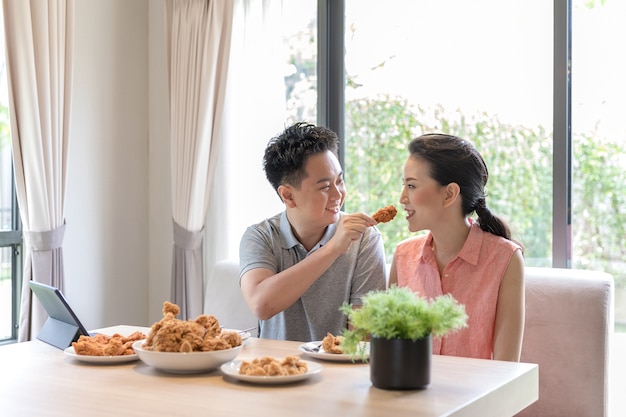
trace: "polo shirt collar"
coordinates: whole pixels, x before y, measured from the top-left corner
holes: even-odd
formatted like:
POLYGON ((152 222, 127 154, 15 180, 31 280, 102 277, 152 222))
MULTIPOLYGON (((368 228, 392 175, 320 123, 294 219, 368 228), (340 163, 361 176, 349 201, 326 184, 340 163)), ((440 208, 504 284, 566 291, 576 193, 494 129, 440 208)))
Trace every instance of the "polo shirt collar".
MULTIPOLYGON (((288 249, 301 244, 297 239, 293 233, 292 227, 288 220, 286 210, 281 214, 280 223, 280 230, 283 248, 288 249)), ((314 246, 312 250, 314 250, 324 245, 331 239, 335 232, 337 227, 335 222, 327 227, 325 232, 320 241, 314 246)), ((344 214, 340 214, 341 216, 344 214)))

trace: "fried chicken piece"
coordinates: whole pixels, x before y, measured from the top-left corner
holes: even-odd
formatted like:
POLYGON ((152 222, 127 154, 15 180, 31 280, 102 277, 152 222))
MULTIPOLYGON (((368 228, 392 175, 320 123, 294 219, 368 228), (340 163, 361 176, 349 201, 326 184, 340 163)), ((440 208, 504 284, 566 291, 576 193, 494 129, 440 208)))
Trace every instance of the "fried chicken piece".
POLYGON ((322 348, 326 353, 337 354, 343 354, 343 350, 340 348, 340 344, 342 336, 334 336, 329 332, 326 337, 322 340, 322 348))
POLYGON ((209 337, 205 338, 201 347, 201 351, 212 351, 229 349, 233 347, 239 345, 231 345, 226 339, 219 337, 209 337))
POLYGON ((267 376, 283 376, 288 374, 286 369, 283 369, 281 365, 278 361, 271 361, 263 366, 267 376))
POLYGON ((282 362, 282 367, 286 370, 289 375, 294 375, 306 373, 308 370, 307 364, 299 359, 297 356, 287 356, 282 362))
POLYGON ((260 358, 255 358, 251 361, 242 361, 239 370, 239 374, 259 376, 279 376, 303 374, 308 371, 307 365, 296 356, 287 356, 281 361, 269 356, 265 356, 260 358))
POLYGON ((206 329, 199 324, 193 321, 185 321, 167 317, 164 321, 152 339, 152 350, 164 352, 185 352, 200 351, 204 341, 204 336, 206 329))
POLYGON ((267 376, 267 367, 274 359, 270 357, 262 357, 260 358, 255 358, 251 361, 242 361, 239 369, 239 373, 244 375, 267 376))
POLYGON ((103 356, 102 348, 103 344, 108 342, 108 336, 98 334, 93 337, 81 335, 77 341, 72 343, 75 353, 79 355, 96 356, 103 356))
POLYGON ((240 366, 239 371, 240 374, 247 375, 262 376, 266 375, 266 371, 259 363, 259 359, 255 359, 252 361, 243 361, 240 366))
POLYGON ((111 338, 108 343, 102 346, 102 356, 118 356, 123 354, 124 350, 121 340, 118 338, 111 338))
POLYGON ((223 332, 219 334, 218 338, 222 340, 227 344, 231 346, 238 346, 242 343, 242 339, 241 335, 237 332, 233 332, 229 331, 230 332, 223 332))
POLYGON ((133 354, 135 353, 131 345, 136 341, 146 338, 146 335, 139 331, 137 331, 128 336, 123 336, 117 333, 111 336, 103 334, 97 334, 93 337, 89 336, 81 335, 77 341, 72 343, 76 354, 80 355, 97 356, 119 356, 133 354))
POLYGON ((175 317, 180 313, 180 308, 175 304, 168 301, 165 301, 163 305, 163 309, 162 310, 164 318, 166 315, 171 314, 175 317))
POLYGON ((142 347, 146 350, 166 352, 195 352, 221 350, 233 348, 242 344, 241 336, 235 332, 222 332, 218 319, 211 315, 200 315, 194 320, 180 320, 175 317, 181 311, 176 304, 166 301, 163 306, 163 317, 160 321, 153 324, 147 339, 142 347))
POLYGON ((212 337, 218 336, 221 332, 221 327, 217 318, 212 315, 206 315, 202 314, 196 318, 195 322, 199 324, 206 329, 206 333, 207 333, 212 337))
POLYGON ((389 205, 376 211, 372 216, 378 223, 385 223, 393 220, 397 213, 397 209, 393 205, 389 205))
POLYGON ((151 326, 151 330, 146 341, 142 347, 147 350, 153 350, 152 347, 154 343, 154 337, 159 334, 162 327, 170 320, 175 320, 176 315, 178 315, 180 311, 179 307, 177 305, 167 301, 165 301, 162 308, 163 317, 160 321, 156 322, 151 326))

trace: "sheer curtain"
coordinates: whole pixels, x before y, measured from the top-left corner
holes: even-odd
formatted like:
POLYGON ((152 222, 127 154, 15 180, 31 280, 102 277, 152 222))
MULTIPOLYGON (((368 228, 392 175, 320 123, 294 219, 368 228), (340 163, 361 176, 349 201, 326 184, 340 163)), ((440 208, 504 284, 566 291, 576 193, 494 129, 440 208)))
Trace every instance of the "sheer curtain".
MULTIPOLYGON (((223 259, 234 259, 238 257, 239 241, 246 227, 274 214, 284 209, 282 203, 266 179, 262 167, 262 157, 267 142, 284 128, 286 117, 286 96, 285 75, 287 63, 282 38, 282 0, 235 0, 234 19, 225 113, 226 121, 224 135, 225 140, 221 149, 208 213, 205 251, 207 270, 216 262, 223 259)), ((205 306, 205 311, 210 311, 210 306, 205 306)))
POLYGON ((28 281, 32 280, 63 288, 63 259, 62 246, 65 224, 64 207, 70 119, 73 53, 74 0, 53 0, 33 2, 20 0, 2 0, 5 27, 7 67, 11 131, 16 187, 25 239, 24 274, 19 335, 18 341, 29 340, 36 335, 48 316, 38 303, 33 303, 28 281))
POLYGON ((165 0, 166 43, 169 84, 171 158, 173 221, 174 234, 172 271, 171 301, 179 305, 181 319, 193 318, 202 313, 203 287, 203 268, 202 243, 211 185, 223 132, 223 110, 229 59, 233 6, 233 2, 214 0, 165 0))

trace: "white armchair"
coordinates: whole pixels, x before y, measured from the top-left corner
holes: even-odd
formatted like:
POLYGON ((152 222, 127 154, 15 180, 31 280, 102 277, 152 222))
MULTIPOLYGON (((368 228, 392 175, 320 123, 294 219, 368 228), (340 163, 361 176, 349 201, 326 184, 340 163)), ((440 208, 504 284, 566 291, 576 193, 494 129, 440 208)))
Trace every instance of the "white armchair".
MULTIPOLYGON (((258 326, 258 320, 249 308, 243 297, 239 284, 239 264, 237 260, 222 260, 215 264, 208 275, 205 287, 204 308, 204 314, 212 314, 218 319, 222 327, 242 330, 258 326)), ((257 337, 257 331, 255 330, 250 333, 257 337)))

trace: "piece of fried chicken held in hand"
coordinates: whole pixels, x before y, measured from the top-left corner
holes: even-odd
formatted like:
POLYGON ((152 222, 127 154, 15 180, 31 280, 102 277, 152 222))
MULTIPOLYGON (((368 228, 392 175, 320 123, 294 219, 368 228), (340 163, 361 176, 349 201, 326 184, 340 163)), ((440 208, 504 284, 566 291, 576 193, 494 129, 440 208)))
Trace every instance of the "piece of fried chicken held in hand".
POLYGON ((371 217, 379 223, 385 223, 393 220, 397 213, 397 208, 393 205, 389 205, 376 211, 371 217))

